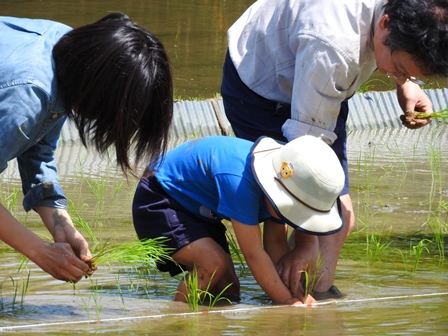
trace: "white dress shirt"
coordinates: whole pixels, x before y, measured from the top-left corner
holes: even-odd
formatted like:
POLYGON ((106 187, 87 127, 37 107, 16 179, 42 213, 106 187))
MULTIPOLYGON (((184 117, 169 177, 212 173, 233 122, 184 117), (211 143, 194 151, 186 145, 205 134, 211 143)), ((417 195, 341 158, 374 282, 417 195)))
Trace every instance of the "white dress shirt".
POLYGON ((229 50, 230 56, 241 79, 248 87, 258 94, 270 100, 291 104, 291 118, 286 121, 282 128, 283 134, 289 141, 300 136, 308 134, 320 137, 330 145, 336 138, 334 130, 341 103, 352 96, 377 68, 373 48, 373 33, 382 14, 385 0, 258 0, 228 29, 229 50))

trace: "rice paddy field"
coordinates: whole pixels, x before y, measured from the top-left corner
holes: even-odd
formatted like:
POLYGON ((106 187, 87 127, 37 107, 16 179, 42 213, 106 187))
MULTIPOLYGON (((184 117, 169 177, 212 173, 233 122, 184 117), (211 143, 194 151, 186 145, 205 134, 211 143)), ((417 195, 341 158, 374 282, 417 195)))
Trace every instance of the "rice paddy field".
MULTIPOLYGON (((410 335, 434 334, 443 335, 448 334, 448 252, 447 237, 448 195, 447 128, 443 125, 413 131, 402 128, 386 128, 352 131, 348 137, 349 172, 356 219, 356 225, 343 248, 339 260, 335 284, 346 296, 336 301, 321 301, 313 307, 274 306, 255 281, 236 248, 233 256, 241 283, 242 300, 239 304, 191 307, 187 304, 173 302, 172 297, 180 280, 158 272, 151 262, 138 261, 123 257, 101 262, 93 276, 82 280, 75 285, 54 279, 0 241, 0 333, 24 335, 37 334, 54 335, 77 334, 136 335, 410 335)), ((173 69, 176 100, 200 100, 215 97, 219 91, 223 62, 227 46, 226 31, 230 26, 253 1, 191 0, 107 0, 22 0, 2 2, 2 15, 56 20, 74 27, 95 21, 112 11, 122 11, 158 36, 167 49, 173 69)), ((97 153, 88 151, 77 142, 66 141, 61 144, 56 153, 61 182, 70 202, 69 212, 80 232, 86 237, 94 254, 104 251, 105 247, 135 242, 136 237, 131 218, 131 203, 137 181, 131 177, 125 178, 108 157, 99 157, 97 153)), ((26 214, 22 208, 21 185, 15 161, 0 176, 0 201, 27 227, 49 240, 48 234, 36 213, 26 214)), ((394 86, 391 79, 375 73, 365 86, 366 91, 392 90, 394 86)), ((435 88, 446 87, 446 83, 435 83, 435 88)))
MULTIPOLYGON (((160 273, 149 263, 127 262, 111 262, 100 264, 93 276, 74 285, 53 279, 30 262, 23 263, 22 256, 3 244, 0 251, 0 331, 7 333, 81 334, 92 333, 146 335, 175 334, 196 335, 200 333, 227 335, 243 335, 272 333, 314 335, 408 335, 432 332, 443 334, 448 331, 448 269, 446 258, 448 251, 446 243, 448 206, 446 176, 448 169, 446 152, 447 132, 442 126, 412 131, 405 129, 388 129, 368 131, 353 131, 349 136, 348 147, 350 162, 351 191, 357 220, 356 226, 342 250, 335 283, 346 296, 336 301, 321 301, 313 307, 273 306, 257 284, 243 261, 233 254, 242 286, 242 299, 239 304, 231 305, 200 306, 194 310, 187 304, 173 302, 172 298, 179 280, 160 273)), ((71 202, 70 211, 81 232, 87 237, 94 253, 107 244, 123 244, 136 239, 131 219, 130 208, 136 181, 131 178, 125 179, 107 158, 101 158, 77 145, 64 144, 57 151, 63 186, 71 202), (82 228, 82 222, 88 223, 91 233, 82 228)), ((16 175, 16 168, 12 164, 2 176, 2 198, 13 214, 34 231, 48 236, 37 215, 24 213, 21 207, 20 181, 16 175)))

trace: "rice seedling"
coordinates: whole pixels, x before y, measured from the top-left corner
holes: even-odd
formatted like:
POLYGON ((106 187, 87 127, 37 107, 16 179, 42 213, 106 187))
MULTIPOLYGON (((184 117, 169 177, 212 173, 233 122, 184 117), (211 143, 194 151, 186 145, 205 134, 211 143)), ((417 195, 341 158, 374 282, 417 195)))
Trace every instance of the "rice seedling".
POLYGON ((101 215, 104 210, 104 206, 105 200, 106 190, 108 186, 107 180, 103 177, 100 177, 99 182, 97 179, 85 178, 84 180, 86 183, 90 192, 94 197, 96 202, 95 202, 99 217, 101 217, 101 215))
POLYGON ((136 265, 134 264, 147 264, 154 266, 156 262, 163 262, 169 259, 168 250, 164 245, 166 238, 160 236, 160 238, 141 240, 136 240, 124 242, 118 242, 112 243, 108 240, 93 253, 92 263, 97 265, 102 264, 109 264, 113 262, 136 265))
POLYGON ((390 241, 386 243, 382 243, 381 240, 381 235, 372 233, 369 237, 367 234, 366 254, 367 252, 368 265, 371 266, 377 261, 380 261, 382 256, 387 248, 388 248, 393 241, 390 241))
POLYGON ((21 289, 21 296, 20 305, 22 306, 25 300, 26 293, 28 292, 30 280, 30 271, 25 265, 25 267, 27 274, 24 280, 22 277, 21 280, 22 284, 21 289))
POLYGON ((448 205, 445 201, 441 201, 436 211, 439 216, 435 217, 433 222, 429 222, 429 226, 433 229, 433 236, 442 261, 445 257, 445 236, 448 232, 448 205), (445 219, 440 218, 441 214, 445 214, 445 219))
POLYGON ((409 245, 409 250, 406 252, 401 251, 403 250, 398 249, 398 250, 402 257, 402 259, 405 265, 412 263, 411 272, 415 274, 423 252, 426 251, 428 254, 429 252, 428 246, 433 242, 431 240, 424 238, 423 238, 415 245, 413 245, 411 241, 409 245))
POLYGON ((312 268, 307 264, 305 269, 301 271, 304 275, 304 279, 302 279, 302 283, 304 288, 304 299, 305 301, 309 294, 312 294, 315 288, 319 282, 323 274, 320 271, 324 263, 323 259, 321 257, 320 250, 312 268))
POLYGON ((429 204, 430 205, 429 214, 427 219, 423 226, 427 226, 431 229, 439 254, 441 260, 443 260, 445 254, 444 237, 447 231, 447 225, 448 215, 446 215, 448 208, 448 204, 442 199, 443 189, 442 157, 440 148, 434 148, 434 145, 431 145, 430 157, 431 179, 432 177, 431 186, 429 204), (436 209, 432 211, 435 196, 438 194, 439 198, 436 209), (441 218, 443 214, 445 214, 444 218, 441 218))
MULTIPOLYGON (((11 300, 12 307, 14 310, 16 303, 20 303, 20 306, 23 306, 25 299, 26 294, 29 288, 30 277, 30 273, 29 268, 25 267, 27 273, 25 277, 20 276, 20 278, 18 279, 13 279, 15 278, 11 276, 7 277, 11 280, 12 286, 12 302, 11 300), (20 293, 20 302, 19 300, 18 298, 20 293)), ((2 292, 3 286, 5 279, 0 285, 0 292, 2 292)), ((3 309, 3 299, 1 299, 1 306, 3 309)), ((19 270, 16 272, 20 272, 20 268, 19 270)))
POLYGON ((429 118, 439 120, 445 122, 447 122, 448 120, 448 107, 441 110, 428 114, 424 112, 415 112, 415 119, 425 119, 429 118))
POLYGON ((13 309, 15 306, 18 290, 18 286, 19 286, 18 282, 16 282, 12 276, 9 276, 10 281, 11 279, 13 289, 12 304, 13 309))
POLYGON ((89 292, 89 295, 87 300, 85 299, 75 283, 73 283, 73 289, 76 293, 76 291, 80 294, 79 296, 89 319, 90 319, 91 306, 90 302, 93 301, 95 312, 96 319, 99 320, 100 318, 100 314, 103 308, 103 306, 101 302, 101 297, 100 292, 102 289, 98 284, 98 280, 93 281, 92 277, 91 279, 90 277, 91 289, 89 292))
POLYGON ((199 288, 199 281, 198 272, 195 266, 183 279, 186 288, 187 294, 181 293, 184 297, 190 309, 195 312, 199 310, 199 306, 204 304, 204 303, 208 302, 208 308, 209 310, 216 305, 219 301, 224 300, 231 304, 232 302, 227 298, 222 295, 232 284, 228 284, 221 292, 216 295, 214 295, 209 291, 212 280, 216 270, 212 275, 205 291, 199 288))
POLYGON ((193 130, 189 133, 187 134, 186 132, 184 135, 185 140, 196 139, 203 137, 202 125, 200 125, 195 129, 193 130))
POLYGON ((436 148, 431 143, 430 154, 430 166, 432 182, 431 185, 431 195, 436 195, 434 194, 442 195, 443 176, 442 171, 442 156, 440 148, 436 148))
POLYGON ((357 93, 365 93, 369 91, 372 91, 375 87, 375 82, 379 82, 381 85, 382 86, 390 87, 391 85, 387 82, 383 80, 379 79, 371 79, 367 81, 358 89, 357 93))
MULTIPOLYGON (((402 181, 404 181, 408 170, 406 162, 406 157, 402 154, 404 154, 402 150, 401 149, 399 144, 395 142, 393 145, 389 143, 385 144, 386 147, 389 151, 397 160, 401 164, 403 172, 403 177, 402 181)), ((389 171, 392 171, 392 168, 390 168, 389 171)))
POLYGON ((413 245, 411 243, 411 252, 414 256, 414 261, 412 270, 414 274, 415 273, 422 255, 423 251, 425 251, 429 254, 429 249, 426 247, 433 242, 428 239, 424 238, 417 243, 419 244, 413 245))
POLYGON ((126 310, 124 298, 122 289, 120 283, 120 273, 119 271, 117 275, 114 275, 116 282, 116 288, 119 296, 121 300, 121 302, 123 306, 124 310, 126 310))
POLYGON ((226 238, 229 245, 229 248, 231 252, 232 257, 234 257, 238 260, 239 264, 239 276, 243 276, 243 275, 247 269, 247 266, 243 255, 239 247, 234 235, 231 232, 227 231, 226 234, 226 238))
POLYGON ((93 242, 98 243, 98 240, 91 229, 89 225, 83 218, 77 210, 73 202, 69 201, 68 207, 68 211, 75 227, 81 227, 88 235, 93 242))
POLYGON ((370 205, 371 203, 371 193, 374 188, 372 184, 372 174, 374 159, 374 151, 369 159, 365 156, 360 155, 357 159, 357 177, 358 185, 357 189, 358 193, 358 204, 356 220, 362 224, 363 229, 367 229, 373 215, 370 205))
POLYGON ((98 284, 98 280, 93 281, 92 277, 90 279, 92 287, 92 292, 91 290, 90 296, 92 299, 94 303, 96 316, 96 319, 99 320, 101 311, 102 311, 103 306, 101 303, 101 299, 100 290, 102 289, 98 284))
POLYGON ((14 216, 15 211, 16 209, 19 196, 20 192, 20 189, 14 187, 12 191, 8 194, 3 197, 0 198, 1 204, 14 216))
MULTIPOLYGON (((23 306, 25 299, 26 293, 28 292, 30 280, 30 271, 27 266, 29 259, 22 255, 22 259, 16 272, 16 273, 20 273, 24 270, 26 271, 26 275, 24 278, 21 274, 18 280, 13 278, 15 277, 9 276, 7 279, 10 279, 12 284, 12 307, 13 309, 18 302, 19 288, 20 290, 20 306, 23 306)), ((4 308, 3 295, 3 286, 6 279, 0 282, 0 308, 2 309, 4 308)))

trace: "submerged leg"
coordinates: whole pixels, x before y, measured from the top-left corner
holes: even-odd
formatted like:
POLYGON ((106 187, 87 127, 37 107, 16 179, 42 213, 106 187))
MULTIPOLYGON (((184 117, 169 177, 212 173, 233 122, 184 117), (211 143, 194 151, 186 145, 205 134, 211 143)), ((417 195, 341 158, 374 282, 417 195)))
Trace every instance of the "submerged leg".
MULTIPOLYGON (((232 268, 234 273, 233 264, 229 255, 211 238, 202 238, 187 245, 171 256, 178 263, 186 266, 188 270, 187 277, 178 285, 178 291, 174 297, 174 301, 179 301, 186 302, 186 297, 188 293, 187 283, 194 269, 197 273, 198 289, 214 294, 218 288, 222 289, 230 283, 229 280, 237 278, 229 275, 229 268, 232 268)), ((238 285, 238 295, 239 293, 239 283, 238 285)))

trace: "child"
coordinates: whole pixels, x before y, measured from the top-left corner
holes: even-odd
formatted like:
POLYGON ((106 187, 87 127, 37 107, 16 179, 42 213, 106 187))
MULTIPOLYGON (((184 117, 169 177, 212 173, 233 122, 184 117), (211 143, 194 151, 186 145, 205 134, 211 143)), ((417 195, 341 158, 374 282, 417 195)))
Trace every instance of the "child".
MULTIPOLYGON (((210 283, 209 291, 213 294, 220 293, 228 284, 232 284, 224 296, 237 302, 239 296, 239 285, 225 236, 226 229, 220 220, 225 219, 230 221, 237 240, 246 261, 257 282, 276 304, 297 304, 305 301, 304 290, 295 298, 279 277, 275 267, 278 259, 289 250, 286 235, 281 239, 265 239, 265 250, 262 243, 262 236, 259 223, 263 222, 271 228, 277 226, 274 232, 282 231, 285 222, 297 230, 308 246, 313 246, 316 236, 337 232, 342 226, 336 200, 344 184, 344 173, 335 154, 329 146, 316 137, 304 136, 284 145, 268 137, 261 137, 255 143, 234 137, 213 136, 187 142, 168 152, 159 170, 151 177, 143 177, 137 188, 133 202, 133 222, 140 240, 163 236, 168 238, 167 247, 172 248, 171 257, 176 263, 168 261, 157 265, 159 270, 169 272, 173 276, 184 270, 191 272, 195 267, 198 273, 199 288, 205 290, 210 283)), ((188 290, 182 280, 173 300, 184 301, 188 290)), ((317 251, 312 251, 310 258, 315 258, 317 251)))

